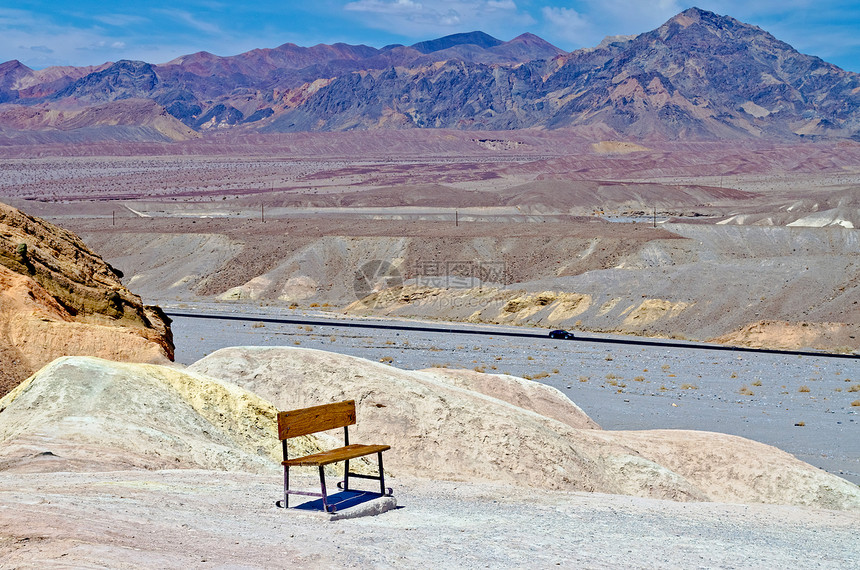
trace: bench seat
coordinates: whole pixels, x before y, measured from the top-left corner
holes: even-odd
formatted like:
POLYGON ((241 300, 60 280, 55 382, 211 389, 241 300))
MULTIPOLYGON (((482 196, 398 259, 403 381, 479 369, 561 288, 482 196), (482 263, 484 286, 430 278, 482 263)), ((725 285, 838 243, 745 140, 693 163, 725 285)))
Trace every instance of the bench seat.
POLYGON ((342 461, 349 460, 384 451, 391 448, 387 445, 375 445, 354 444, 342 447, 288 460, 282 461, 282 465, 289 466, 323 466, 342 461))

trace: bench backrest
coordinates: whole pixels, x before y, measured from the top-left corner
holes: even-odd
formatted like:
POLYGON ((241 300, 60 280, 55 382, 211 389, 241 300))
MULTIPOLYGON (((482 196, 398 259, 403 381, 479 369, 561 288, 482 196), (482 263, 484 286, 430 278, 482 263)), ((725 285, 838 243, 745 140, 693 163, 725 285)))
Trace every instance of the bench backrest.
POLYGON ((345 401, 278 413, 278 431, 280 440, 285 440, 291 438, 356 424, 355 400, 345 401))

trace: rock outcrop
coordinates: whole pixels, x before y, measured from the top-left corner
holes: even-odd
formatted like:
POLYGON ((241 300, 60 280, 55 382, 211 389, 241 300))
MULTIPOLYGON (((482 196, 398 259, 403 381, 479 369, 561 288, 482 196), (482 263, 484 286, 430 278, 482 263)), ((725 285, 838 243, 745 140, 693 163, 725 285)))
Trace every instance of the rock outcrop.
POLYGON ((108 471, 122 469, 163 469, 190 468, 229 471, 264 472, 276 469, 275 454, 279 452, 276 427, 276 409, 266 401, 234 385, 156 365, 119 363, 90 357, 64 357, 51 363, 0 400, 0 470, 21 472, 70 471, 108 471))
POLYGON ((122 285, 120 273, 94 253, 73 233, 0 203, 0 340, 0 354, 3 364, 0 374, 0 395, 52 360, 64 355, 91 355, 120 360, 146 362, 165 362, 172 360, 174 348, 168 319, 158 307, 143 305, 141 299, 122 285))
POLYGON ((860 490, 857 486, 813 467, 776 448, 734 436, 715 433, 677 430, 625 431, 602 431, 576 405, 556 406, 554 417, 549 417, 542 403, 564 399, 552 388, 533 384, 529 390, 502 376, 494 383, 480 379, 477 374, 401 370, 364 359, 309 349, 287 348, 241 347, 220 350, 192 365, 189 370, 235 383, 273 403, 278 409, 290 409, 355 398, 359 423, 350 430, 354 441, 385 442, 394 448, 384 465, 394 473, 453 480, 490 481, 540 488, 587 491, 686 501, 752 502, 803 505, 842 509, 860 509, 860 490))
MULTIPOLYGON (((0 471, 20 473, 72 471, 89 472, 136 469, 194 469, 271 474, 276 481, 281 453, 276 430, 276 411, 346 399, 356 399, 358 423, 350 429, 353 441, 392 445, 384 466, 391 474, 434 479, 511 484, 528 488, 595 492, 684 501, 708 501, 804 505, 818 508, 860 510, 860 489, 851 483, 810 466, 777 449, 742 438, 707 432, 672 430, 604 431, 554 389, 499 375, 481 379, 477 373, 406 371, 362 359, 314 350, 241 347, 220 350, 185 370, 150 364, 118 363, 90 357, 65 357, 52 362, 0 400, 0 471), (553 417, 544 414, 550 402, 554 409, 553 417)), ((292 454, 303 454, 337 445, 338 431, 291 440, 292 454)))

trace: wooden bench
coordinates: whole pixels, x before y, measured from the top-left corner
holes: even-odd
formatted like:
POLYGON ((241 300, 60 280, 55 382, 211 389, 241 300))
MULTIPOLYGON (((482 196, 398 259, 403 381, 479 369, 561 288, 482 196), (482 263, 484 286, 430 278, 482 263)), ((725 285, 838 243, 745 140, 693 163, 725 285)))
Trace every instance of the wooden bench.
POLYGON ((349 478, 371 479, 380 481, 380 496, 391 496, 392 490, 385 487, 383 467, 382 452, 391 448, 387 445, 349 444, 348 426, 356 424, 355 400, 341 402, 282 412, 278 412, 278 432, 283 451, 284 483, 284 499, 275 502, 278 507, 287 508, 289 494, 322 497, 324 511, 332 513, 336 512, 336 506, 328 504, 324 471, 324 466, 344 460, 344 478, 337 486, 344 490, 349 490, 349 478), (297 458, 290 459, 288 451, 288 439, 338 428, 344 428, 344 446, 342 447, 297 458), (289 469, 294 466, 314 466, 319 468, 321 493, 290 490, 289 485, 289 469), (379 476, 350 473, 349 460, 377 453, 379 476))

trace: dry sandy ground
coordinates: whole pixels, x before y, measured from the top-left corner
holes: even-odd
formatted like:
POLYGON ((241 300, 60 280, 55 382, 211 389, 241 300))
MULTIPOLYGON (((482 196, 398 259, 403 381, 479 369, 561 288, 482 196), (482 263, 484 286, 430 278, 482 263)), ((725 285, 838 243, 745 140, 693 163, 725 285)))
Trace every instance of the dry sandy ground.
MULTIPOLYGON (((848 568, 857 566, 860 548, 856 540, 860 494, 855 486, 804 465, 776 449, 735 438, 700 432, 610 432, 598 429, 571 403, 563 422, 540 414, 562 394, 521 380, 499 377, 491 384, 476 372, 410 372, 355 358, 303 349, 235 349, 222 350, 187 370, 74 357, 57 360, 0 402, 0 567, 221 568, 290 567, 488 567, 691 568, 848 568), (281 475, 275 462, 274 405, 257 394, 200 373, 208 366, 279 402, 305 402, 347 389, 359 403, 355 440, 379 439, 393 444, 389 478, 400 507, 377 516, 334 521, 319 513, 273 506, 281 491, 281 475), (536 452, 540 425, 546 444, 579 463, 553 469, 527 462, 536 452), (753 498, 756 504, 695 501, 691 485, 699 485, 702 494, 753 498), (588 480, 638 496, 576 491, 593 485, 588 480), (452 443, 446 453, 448 470, 433 458, 448 437, 452 443), (409 457, 426 466, 420 479, 410 472, 409 457), (801 505, 839 505, 842 511, 801 505), (662 496, 681 497, 688 502, 661 501, 662 496), (482 463, 494 466, 476 477, 482 463), (467 481, 457 481, 456 466, 467 481)), ((293 477, 294 487, 314 488, 315 478, 293 477)))
MULTIPOLYGON (((370 567, 393 568, 579 567, 598 568, 795 568, 847 569, 860 565, 860 549, 856 534, 860 516, 857 512, 827 511, 798 507, 709 503, 681 503, 601 494, 535 491, 514 486, 425 481, 408 478, 391 479, 400 508, 374 517, 329 522, 298 511, 277 509, 273 504, 280 490, 278 474, 256 475, 189 470, 71 474, 0 475, 0 566, 7 568, 83 567, 92 568, 261 568, 301 566, 323 568, 370 567)), ((313 480, 302 481, 311 489, 313 480)))

